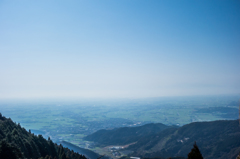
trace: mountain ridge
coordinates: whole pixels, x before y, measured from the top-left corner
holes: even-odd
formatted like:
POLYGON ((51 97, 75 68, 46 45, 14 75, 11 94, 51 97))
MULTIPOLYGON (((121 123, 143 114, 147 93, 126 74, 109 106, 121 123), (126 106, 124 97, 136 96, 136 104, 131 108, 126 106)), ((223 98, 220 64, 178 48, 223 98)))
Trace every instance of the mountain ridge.
MULTIPOLYGON (((217 121, 199 122, 195 122, 187 124, 181 127, 169 127, 157 132, 151 134, 143 135, 143 134, 137 139, 136 144, 131 145, 126 149, 134 151, 132 156, 136 156, 148 158, 153 157, 164 157, 164 158, 180 156, 186 157, 194 142, 196 141, 205 159, 223 159, 228 158, 235 159, 240 151, 240 140, 235 140, 240 138, 240 129, 238 120, 219 120, 217 121)), ((100 138, 105 135, 104 139, 105 141, 101 143, 102 140, 93 140, 99 132, 93 134, 84 138, 85 139, 90 139, 95 142, 100 142, 99 145, 104 145, 107 143, 113 144, 111 140, 117 134, 119 139, 125 140, 124 134, 119 133, 115 133, 121 128, 115 130, 111 135, 110 131, 100 131, 102 134, 98 137, 100 138), (108 138, 109 135, 112 138, 108 138), (105 134, 103 133, 108 132, 105 134)), ((128 140, 121 142, 124 143, 128 141, 128 140)))
POLYGON ((151 123, 142 126, 134 127, 125 127, 117 128, 110 130, 108 130, 102 129, 98 131, 83 138, 85 140, 91 141, 95 141, 99 143, 99 144, 103 146, 106 145, 123 145, 135 142, 141 138, 141 137, 151 135, 157 132, 159 132, 163 130, 169 128, 176 127, 178 126, 168 126, 161 123, 151 123))

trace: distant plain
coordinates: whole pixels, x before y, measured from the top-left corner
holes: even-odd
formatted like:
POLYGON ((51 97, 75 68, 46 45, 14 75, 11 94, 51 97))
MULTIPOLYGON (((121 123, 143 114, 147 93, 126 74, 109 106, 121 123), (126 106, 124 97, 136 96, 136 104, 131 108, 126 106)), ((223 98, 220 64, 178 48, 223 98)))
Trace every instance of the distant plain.
POLYGON ((54 142, 66 141, 83 148, 96 149, 91 142, 82 140, 82 138, 101 129, 111 129, 121 127, 130 127, 143 125, 149 123, 162 123, 166 125, 176 125, 181 126, 192 122, 222 120, 238 119, 238 100, 237 96, 207 96, 205 97, 185 97, 157 98, 135 99, 125 99, 85 100, 43 100, 21 101, 0 101, 0 112, 6 116, 11 118, 14 122, 20 123, 24 128, 29 129, 36 134, 42 134, 46 137, 50 136, 54 142))

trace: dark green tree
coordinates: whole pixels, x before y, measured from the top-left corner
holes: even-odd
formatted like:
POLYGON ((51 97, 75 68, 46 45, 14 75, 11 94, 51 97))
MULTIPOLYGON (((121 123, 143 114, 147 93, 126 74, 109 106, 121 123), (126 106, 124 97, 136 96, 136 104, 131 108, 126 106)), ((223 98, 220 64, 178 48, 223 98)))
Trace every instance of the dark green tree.
POLYGON ((18 124, 14 123, 10 118, 6 118, 0 114, 0 159, 14 159, 23 158, 46 159, 70 159, 68 158, 75 159, 86 159, 86 157, 72 151, 67 148, 63 148, 63 146, 61 145, 54 144, 52 140, 49 137, 47 141, 41 134, 37 136, 29 132, 24 128, 23 128, 18 124))
POLYGON ((202 155, 197 145, 196 146, 196 142, 195 142, 191 151, 188 155, 188 159, 203 159, 202 155))
POLYGON ((0 144, 0 158, 3 159, 14 159, 21 158, 22 156, 21 151, 16 147, 8 143, 7 142, 6 140, 2 140, 0 144))

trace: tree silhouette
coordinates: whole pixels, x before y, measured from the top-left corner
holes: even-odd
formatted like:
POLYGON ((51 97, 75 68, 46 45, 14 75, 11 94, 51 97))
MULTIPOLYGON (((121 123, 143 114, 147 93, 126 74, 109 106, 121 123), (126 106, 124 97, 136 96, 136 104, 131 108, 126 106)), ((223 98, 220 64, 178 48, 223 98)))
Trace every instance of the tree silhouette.
POLYGON ((1 140, 0 147, 0 158, 2 159, 9 158, 7 159, 12 159, 21 158, 22 156, 21 151, 16 147, 6 142, 8 141, 4 140, 2 142, 1 140))
POLYGON ((195 142, 191 151, 188 155, 188 159, 203 159, 202 155, 197 145, 196 146, 196 142, 195 142))
POLYGON ((42 135, 35 136, 37 135, 32 134, 31 131, 27 131, 26 129, 21 127, 20 124, 15 123, 9 118, 4 117, 0 112, 0 159, 11 159, 26 158, 53 159, 87 159, 86 157, 75 152, 67 148, 63 148, 62 145, 57 146, 59 145, 53 143, 53 142, 49 137, 47 141, 42 135))

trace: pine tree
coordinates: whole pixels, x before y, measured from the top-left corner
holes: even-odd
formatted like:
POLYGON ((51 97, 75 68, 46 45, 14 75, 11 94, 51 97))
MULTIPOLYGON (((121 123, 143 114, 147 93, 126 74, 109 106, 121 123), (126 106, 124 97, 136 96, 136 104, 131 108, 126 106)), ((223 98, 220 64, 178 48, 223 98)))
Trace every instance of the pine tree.
POLYGON ((0 144, 0 158, 2 159, 9 158, 7 159, 12 159, 21 158, 22 156, 21 151, 16 147, 8 143, 7 142, 6 140, 2 140, 0 144))
POLYGON ((188 159, 203 159, 202 155, 197 145, 196 146, 196 142, 195 142, 191 151, 188 155, 188 159))
POLYGON ((48 140, 44 139, 42 135, 37 136, 31 133, 31 131, 27 131, 18 124, 14 123, 10 118, 6 118, 0 114, 0 159, 10 159, 25 158, 54 159, 70 159, 68 158, 75 159, 86 159, 86 157, 72 151, 67 148, 63 148, 63 146, 61 145, 54 144, 52 140, 49 137, 48 140), (72 157, 69 156, 71 155, 72 157))

